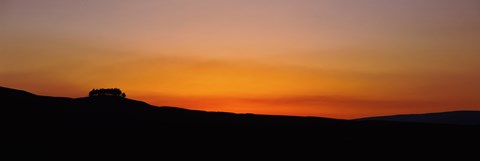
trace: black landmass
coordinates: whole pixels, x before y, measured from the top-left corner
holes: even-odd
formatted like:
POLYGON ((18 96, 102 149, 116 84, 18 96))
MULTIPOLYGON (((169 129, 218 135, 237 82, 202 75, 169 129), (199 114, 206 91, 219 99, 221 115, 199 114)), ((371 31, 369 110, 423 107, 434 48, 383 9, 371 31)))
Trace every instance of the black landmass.
MULTIPOLYGON (((142 157, 153 158, 163 158, 167 156, 175 156, 177 161, 184 157, 213 157, 218 158, 226 155, 231 157, 252 156, 262 155, 271 157, 288 155, 292 156, 321 158, 333 153, 372 155, 376 153, 391 154, 425 153, 431 149, 436 153, 461 149, 467 153, 469 149, 475 151, 479 144, 480 126, 474 121, 467 126, 462 118, 469 114, 461 113, 453 113, 462 120, 462 125, 421 123, 381 121, 385 119, 342 120, 329 118, 243 114, 220 112, 209 112, 173 107, 156 107, 143 102, 121 97, 98 97, 72 98, 40 96, 24 91, 0 87, 0 104, 2 116, 2 144, 9 150, 4 153, 21 153, 17 156, 65 156, 71 159, 99 154, 105 157, 124 157, 129 156, 138 159, 142 157), (177 155, 179 151, 185 155, 177 155)), ((349 155, 337 155, 341 157, 349 157, 349 155)))

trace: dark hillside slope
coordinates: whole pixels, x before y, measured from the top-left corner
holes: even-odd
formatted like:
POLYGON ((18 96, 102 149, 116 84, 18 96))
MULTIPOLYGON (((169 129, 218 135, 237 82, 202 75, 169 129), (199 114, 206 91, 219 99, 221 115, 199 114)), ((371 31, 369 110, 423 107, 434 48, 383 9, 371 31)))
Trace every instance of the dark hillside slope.
POLYGON ((399 115, 387 116, 371 117, 359 119, 357 120, 367 120, 390 121, 400 122, 423 123, 445 124, 456 125, 480 125, 480 111, 452 111, 450 112, 431 113, 421 114, 413 114, 399 115))
POLYGON ((367 150, 366 146, 379 150, 398 148, 404 145, 414 145, 414 149, 430 148, 447 145, 454 147, 476 145, 479 141, 479 126, 464 126, 411 123, 402 123, 378 121, 354 121, 314 117, 277 116, 269 115, 241 114, 199 111, 173 107, 156 107, 143 102, 119 97, 66 98, 39 96, 27 92, 5 88, 0 88, 0 105, 2 112, 3 141, 4 145, 31 153, 36 152, 69 154, 74 155, 96 152, 118 155, 125 154, 144 154, 150 156, 161 151, 165 153, 170 152, 183 151, 194 152, 199 151, 210 152, 221 152, 232 153, 240 151, 245 154, 249 154, 266 150, 273 151, 277 154, 287 154, 293 152, 304 152, 315 154, 320 150, 348 151, 367 150))

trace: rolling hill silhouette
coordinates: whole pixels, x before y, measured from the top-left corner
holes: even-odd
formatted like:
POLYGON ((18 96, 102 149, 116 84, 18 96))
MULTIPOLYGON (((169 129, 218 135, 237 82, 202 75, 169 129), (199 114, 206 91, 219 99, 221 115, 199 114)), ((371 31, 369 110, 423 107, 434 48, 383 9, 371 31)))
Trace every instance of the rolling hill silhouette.
POLYGON ((402 115, 384 116, 372 117, 357 119, 360 120, 367 120, 388 121, 401 122, 424 123, 444 124, 459 125, 480 125, 480 111, 452 111, 450 112, 429 113, 423 114, 406 114, 402 115))
POLYGON ((196 152, 210 152, 214 151, 232 155, 240 151, 244 154, 268 154, 265 149, 273 150, 274 154, 286 153, 316 154, 320 149, 334 151, 360 151, 368 145, 370 150, 398 149, 399 147, 415 145, 414 149, 433 148, 439 145, 465 146, 474 145, 479 142, 480 126, 464 126, 421 123, 409 123, 382 121, 375 119, 366 119, 362 121, 312 117, 281 116, 198 111, 174 107, 161 107, 153 106, 143 102, 120 97, 98 97, 72 98, 40 96, 24 91, 0 87, 0 106, 2 110, 2 129, 4 136, 4 145, 8 145, 12 149, 20 149, 21 153, 31 153, 38 152, 44 154, 82 155, 96 153, 112 155, 129 154, 153 156, 160 151, 166 153, 179 151, 196 152))
POLYGON ((185 109, 174 107, 156 107, 143 102, 120 97, 87 97, 74 99, 70 98, 39 96, 23 91, 5 88, 0 88, 0 97, 2 104, 10 115, 27 126, 31 124, 36 127, 40 126, 68 128, 100 128, 105 129, 128 128, 145 128, 149 126, 154 127, 184 128, 186 126, 192 126, 190 128, 205 126, 213 128, 272 128, 301 128, 316 127, 331 123, 337 125, 345 124, 347 122, 342 120, 314 117, 269 116, 268 115, 238 114, 222 112, 209 112, 185 109))

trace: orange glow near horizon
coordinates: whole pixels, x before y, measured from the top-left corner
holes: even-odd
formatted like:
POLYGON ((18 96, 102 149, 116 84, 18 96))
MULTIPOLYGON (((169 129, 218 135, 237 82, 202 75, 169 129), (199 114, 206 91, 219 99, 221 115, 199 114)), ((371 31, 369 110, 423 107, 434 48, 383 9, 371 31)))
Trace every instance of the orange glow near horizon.
POLYGON ((302 97, 300 96, 288 98, 282 97, 254 97, 250 98, 232 97, 212 96, 208 97, 194 96, 176 96, 154 95, 153 94, 146 96, 132 96, 137 99, 143 100, 151 104, 166 106, 181 107, 189 107, 189 109, 223 112, 246 113, 276 115, 313 116, 317 116, 334 118, 351 119, 360 118, 368 116, 377 116, 397 114, 426 113, 440 111, 449 111, 458 110, 457 106, 470 107, 474 108, 465 108, 460 110, 475 110, 478 105, 475 101, 423 101, 401 100, 370 100, 353 98, 318 96, 317 97, 307 96, 302 97), (363 110, 358 110, 360 108, 363 110))
POLYGON ((133 1, 121 0, 110 2, 47 0, 43 1, 25 0, 5 0, 0 3, 0 32, 0 86, 27 90, 41 95, 83 97, 93 88, 103 88, 118 87, 127 93, 127 97, 147 102, 159 106, 177 106, 197 110, 283 115, 316 116, 338 118, 355 118, 382 115, 460 110, 480 110, 480 45, 480 2, 473 0, 431 0, 419 1, 415 0, 393 1, 368 0, 364 2, 353 0, 337 1, 333 0, 317 1, 306 0, 288 1, 264 0, 208 0, 204 1, 188 0, 133 1))

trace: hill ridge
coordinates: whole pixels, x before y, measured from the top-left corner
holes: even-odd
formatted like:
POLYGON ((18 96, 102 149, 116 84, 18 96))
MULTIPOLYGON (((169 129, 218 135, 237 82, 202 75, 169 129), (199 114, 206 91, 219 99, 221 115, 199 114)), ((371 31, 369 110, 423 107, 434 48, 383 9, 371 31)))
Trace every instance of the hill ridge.
POLYGON ((470 110, 454 110, 456 111, 434 112, 429 113, 409 114, 402 114, 382 116, 378 116, 356 119, 354 120, 365 121, 369 120, 384 121, 404 122, 421 123, 447 124, 458 125, 480 125, 480 111, 470 110))

